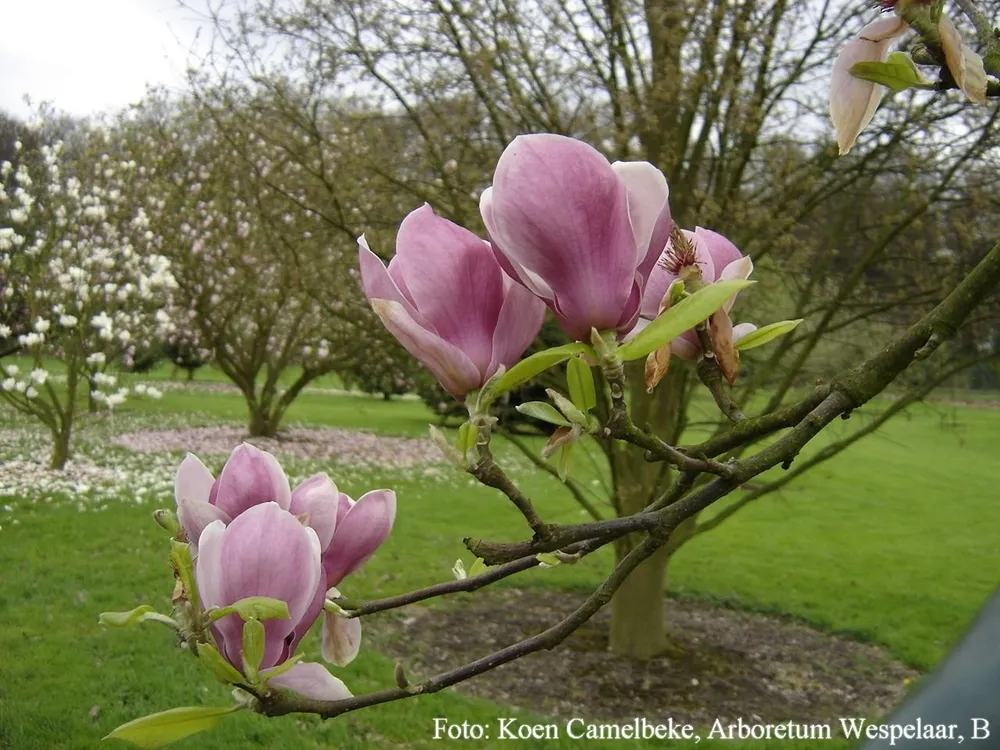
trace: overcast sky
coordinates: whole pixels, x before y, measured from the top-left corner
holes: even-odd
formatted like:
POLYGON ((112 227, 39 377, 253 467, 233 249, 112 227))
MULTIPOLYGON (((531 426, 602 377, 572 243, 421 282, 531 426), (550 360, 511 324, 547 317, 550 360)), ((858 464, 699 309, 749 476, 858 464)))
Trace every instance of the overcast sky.
POLYGON ((23 94, 29 94, 34 102, 47 100, 73 115, 86 115, 100 110, 120 108, 142 97, 146 82, 178 86, 183 84, 185 64, 200 24, 196 14, 179 7, 174 0, 5 0, 0 7, 0 108, 25 117, 30 111, 23 102, 23 94))

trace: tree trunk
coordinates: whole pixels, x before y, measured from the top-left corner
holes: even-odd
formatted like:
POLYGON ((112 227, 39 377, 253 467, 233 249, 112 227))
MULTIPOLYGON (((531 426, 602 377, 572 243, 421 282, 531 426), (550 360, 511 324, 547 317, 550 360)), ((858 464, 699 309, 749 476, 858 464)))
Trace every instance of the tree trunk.
MULTIPOLYGON (((671 541, 637 568, 612 597, 609 645, 612 652, 620 656, 644 660, 663 652, 668 646, 665 607, 665 573, 670 556, 679 544, 675 544, 671 541)), ((652 395, 645 394, 641 363, 629 365, 629 382, 633 385, 630 395, 630 407, 634 422, 640 425, 649 423, 654 432, 670 442, 675 442, 682 426, 680 420, 684 412, 684 391, 690 368, 674 365, 652 395)), ((630 515, 640 510, 654 500, 670 482, 671 474, 663 464, 646 462, 642 450, 626 444, 615 444, 612 455, 615 499, 619 515, 630 515)), ((616 562, 620 561, 644 536, 635 534, 619 540, 615 547, 616 562)), ((680 541, 687 529, 679 527, 675 533, 680 541)))
POLYGON ((186 373, 186 382, 193 382, 195 377, 195 368, 187 368, 186 373))
POLYGON ((61 428, 52 431, 52 448, 50 456, 50 468, 57 470, 63 469, 68 460, 70 453, 70 446, 71 430, 69 426, 62 426, 61 428))
POLYGON ((250 411, 248 430, 250 436, 257 437, 275 437, 278 427, 278 422, 270 412, 266 408, 251 404, 250 411))

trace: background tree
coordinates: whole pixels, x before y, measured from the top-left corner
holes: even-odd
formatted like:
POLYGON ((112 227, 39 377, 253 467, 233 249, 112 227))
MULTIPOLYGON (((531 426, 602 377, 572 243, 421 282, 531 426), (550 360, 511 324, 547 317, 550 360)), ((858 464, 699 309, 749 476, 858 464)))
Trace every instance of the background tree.
POLYGON ((136 165, 117 154, 107 129, 99 125, 79 127, 69 145, 60 140, 46 142, 43 121, 38 151, 24 154, 16 168, 9 161, 0 164, 0 266, 3 270, 0 291, 0 317, 12 315, 26 322, 25 330, 16 336, 21 353, 30 359, 30 370, 24 373, 15 362, 5 365, 0 397, 19 411, 39 419, 52 433, 51 467, 61 469, 69 458, 71 438, 81 387, 112 409, 128 396, 128 388, 117 388, 116 376, 105 372, 169 329, 169 318, 164 312, 175 284, 167 258, 157 253, 147 214, 130 200, 137 183, 136 165), (49 369, 54 361, 61 361, 66 383, 58 382, 49 369))

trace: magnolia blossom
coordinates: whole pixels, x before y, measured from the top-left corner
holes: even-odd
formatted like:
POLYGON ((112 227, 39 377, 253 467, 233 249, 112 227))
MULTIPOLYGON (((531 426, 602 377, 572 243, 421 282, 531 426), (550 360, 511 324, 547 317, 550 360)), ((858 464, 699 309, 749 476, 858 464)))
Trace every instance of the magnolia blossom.
MULTIPOLYGON (((216 521, 228 526, 251 510, 266 504, 272 504, 291 513, 300 523, 312 529, 320 549, 323 593, 334 587, 369 560, 391 531, 396 512, 396 496, 392 490, 373 490, 356 501, 340 491, 325 473, 315 474, 290 492, 287 478, 273 455, 244 443, 234 451, 216 480, 200 460, 189 453, 178 470, 175 485, 179 520, 189 540, 200 549, 206 528, 216 521)), ((328 613, 324 619, 323 654, 326 659, 342 666, 356 657, 361 639, 360 620, 343 618, 328 613)))
MULTIPOLYGON (((316 533, 275 502, 266 502, 249 509, 228 525, 217 519, 208 525, 201 536, 195 574, 199 595, 205 608, 225 607, 247 597, 264 596, 287 603, 288 619, 273 619, 263 622, 265 638, 260 668, 262 678, 267 682, 270 669, 280 666, 292 656, 299 642, 322 611, 326 587, 320 557, 320 544, 316 533)), ((288 689, 316 699, 333 700, 351 697, 347 687, 318 664, 299 664, 269 681, 271 686, 288 689)), ((242 649, 243 620, 235 612, 212 623, 211 630, 221 654, 237 669, 245 674, 242 649)))
POLYGON ((862 62, 886 62, 893 42, 909 28, 907 23, 900 17, 893 15, 882 17, 868 24, 841 50, 833 67, 830 95, 830 114, 834 126, 840 154, 845 155, 850 151, 860 133, 872 119, 887 89, 882 85, 854 77, 850 71, 855 64, 862 62))
POLYGON ((549 305, 565 332, 577 340, 589 339, 591 329, 627 333, 637 321, 643 292, 650 274, 669 237, 671 225, 667 181, 661 172, 648 162, 617 162, 613 164, 588 144, 560 135, 540 134, 516 137, 499 158, 492 187, 482 192, 480 210, 497 258, 504 270, 549 305))
MULTIPOLYGON (((682 230, 683 241, 670 240, 650 278, 642 303, 642 319, 636 327, 637 333, 669 306, 670 287, 678 280, 684 281, 690 291, 718 281, 746 280, 753 271, 752 260, 746 256, 729 240, 721 234, 698 226, 694 231, 682 230)), ((733 346, 740 339, 757 328, 751 324, 741 324, 734 327, 728 314, 735 303, 737 295, 733 295, 722 308, 710 317, 707 325, 714 352, 724 373, 732 382, 739 364, 733 346)), ((696 360, 702 355, 702 348, 696 331, 692 329, 684 332, 670 343, 670 352, 683 359, 696 360)))
POLYGON ((489 245, 473 233, 439 216, 426 204, 406 216, 397 235, 396 254, 386 268, 371 250, 363 236, 359 239, 359 258, 364 292, 385 326, 413 356, 420 360, 455 398, 462 400, 468 392, 480 388, 500 367, 513 365, 538 334, 544 313, 544 304, 523 287, 513 282, 502 270, 489 245))

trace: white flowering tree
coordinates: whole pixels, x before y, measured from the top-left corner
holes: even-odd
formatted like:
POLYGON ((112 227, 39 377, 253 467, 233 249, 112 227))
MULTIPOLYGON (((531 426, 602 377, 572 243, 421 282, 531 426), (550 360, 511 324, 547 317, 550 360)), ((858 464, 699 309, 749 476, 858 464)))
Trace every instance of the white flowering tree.
POLYGON ((19 363, 7 357, 0 382, 0 398, 15 409, 39 419, 52 434, 51 467, 61 469, 69 458, 71 437, 78 406, 85 393, 111 409, 123 402, 130 392, 119 385, 113 370, 139 346, 170 329, 166 309, 175 284, 166 258, 153 250, 155 241, 146 212, 130 203, 137 177, 136 165, 114 156, 109 132, 98 126, 81 128, 70 143, 57 140, 46 142, 43 123, 36 125, 42 141, 37 153, 25 154, 16 167, 4 160, 0 168, 0 321, 7 315, 26 322, 17 330, 6 324, 0 326, 0 350, 20 353, 19 363))

